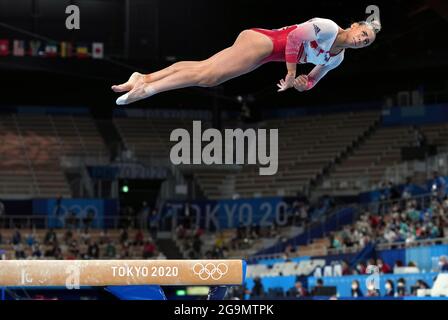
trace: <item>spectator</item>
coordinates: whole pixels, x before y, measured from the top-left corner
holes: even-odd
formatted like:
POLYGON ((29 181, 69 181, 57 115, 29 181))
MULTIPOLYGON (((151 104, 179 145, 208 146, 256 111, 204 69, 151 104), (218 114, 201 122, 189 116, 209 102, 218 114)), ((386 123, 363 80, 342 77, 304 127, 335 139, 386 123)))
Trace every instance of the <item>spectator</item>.
POLYGON ((144 243, 144 235, 142 231, 142 230, 139 229, 136 234, 135 237, 134 245, 137 246, 142 246, 144 243))
POLYGON ((429 285, 424 281, 420 279, 418 280, 417 280, 416 284, 413 288, 412 293, 412 295, 417 295, 418 291, 418 290, 423 289, 425 290, 430 289, 429 285))
POLYGON ((378 288, 376 288, 375 283, 372 282, 367 285, 367 292, 366 296, 369 297, 376 297, 380 296, 380 292, 378 288))
POLYGON ((70 244, 69 248, 69 252, 72 257, 73 255, 73 259, 75 259, 79 256, 80 250, 79 251, 78 241, 74 239, 73 239, 70 244))
POLYGON ((94 259, 98 259, 100 255, 100 250, 98 245, 95 241, 94 243, 89 245, 88 247, 87 254, 89 258, 94 259))
POLYGON ((64 237, 64 243, 68 245, 71 241, 73 238, 73 234, 71 230, 69 229, 65 232, 64 237))
POLYGON ((251 291, 250 296, 252 298, 264 297, 265 294, 264 289, 261 278, 260 277, 256 277, 254 280, 254 285, 251 291))
POLYGON ((24 249, 22 243, 19 242, 13 246, 13 249, 15 253, 15 258, 18 259, 25 259, 26 257, 24 249))
POLYGON ((155 244, 151 241, 147 241, 144 246, 143 253, 143 258, 146 259, 153 257, 155 253, 156 249, 156 248, 155 244))
POLYGON ((78 224, 77 221, 78 220, 76 212, 72 210, 71 209, 65 219, 65 224, 66 228, 71 229, 76 229, 78 224))
POLYGON ((13 245, 17 245, 21 243, 22 241, 22 237, 20 232, 19 229, 16 228, 12 236, 12 241, 11 241, 13 245))
POLYGON ((115 243, 111 241, 111 242, 108 243, 106 247, 105 256, 108 258, 115 258, 117 255, 115 243))
POLYGON ((312 295, 315 296, 317 295, 319 288, 323 287, 324 284, 323 279, 319 278, 318 280, 317 278, 316 284, 312 291, 312 295))
POLYGON ((129 237, 127 230, 124 228, 123 228, 121 233, 120 236, 120 243, 123 244, 127 242, 129 237))
POLYGON ((53 228, 49 229, 45 236, 44 240, 44 244, 47 245, 51 245, 57 242, 57 236, 54 230, 52 229, 53 228))
POLYGON ((395 288, 394 284, 392 280, 387 280, 385 284, 385 296, 388 297, 394 297, 395 295, 395 288))
POLYGON ((186 230, 183 224, 179 224, 176 228, 176 234, 178 239, 184 239, 186 236, 186 230))
POLYGON ((402 199, 406 200, 411 198, 412 197, 413 189, 412 177, 407 177, 406 180, 406 182, 403 188, 402 195, 402 199))
POLYGON ((406 286, 406 282, 404 278, 400 278, 397 282, 397 296, 402 297, 407 295, 406 286))
POLYGON ((296 281, 295 286, 292 288, 291 288, 290 292, 289 292, 292 297, 300 298, 305 297, 307 296, 307 292, 305 288, 303 286, 302 282, 298 281, 296 281))
POLYGON ((442 200, 446 195, 446 183, 445 179, 441 176, 439 175, 438 171, 434 171, 433 175, 432 188, 433 194, 440 200, 442 200))
POLYGON ((362 274, 361 275, 366 273, 366 267, 365 263, 361 262, 359 262, 356 267, 356 271, 354 271, 358 274, 362 274))
POLYGON ((42 256, 42 252, 39 244, 37 243, 35 243, 32 247, 32 257, 35 258, 40 259, 42 256))
POLYGON ((61 249, 56 245, 58 244, 54 244, 50 246, 49 246, 47 250, 45 251, 44 256, 47 257, 51 258, 52 257, 56 259, 60 259, 62 258, 62 254, 61 249))
POLYGON ((358 280, 354 280, 352 281, 351 290, 351 296, 354 297, 363 297, 363 294, 360 288, 359 282, 358 280))
POLYGON ((439 268, 440 272, 448 272, 448 258, 445 256, 440 256, 439 261, 439 268))
POLYGON ((83 220, 84 227, 87 231, 90 228, 95 218, 95 211, 93 209, 89 209, 86 215, 83 220))
POLYGON ((390 267, 387 263, 384 263, 382 259, 377 259, 376 261, 376 265, 377 265, 381 274, 385 274, 392 273, 392 271, 390 267))
POLYGON ((88 244, 91 238, 91 236, 88 229, 86 227, 86 230, 85 228, 81 234, 81 240, 84 244, 88 244))
POLYGON ((349 263, 348 265, 347 261, 342 261, 342 275, 350 275, 352 274, 352 270, 350 268, 349 263))
POLYGON ((101 245, 108 244, 110 243, 110 239, 108 234, 108 230, 106 229, 102 231, 100 235, 99 244, 101 245))
POLYGON ((26 244, 30 247, 32 247, 35 243, 36 242, 34 233, 30 233, 29 235, 28 233, 26 240, 25 239, 26 244))
POLYGON ((293 246, 294 245, 288 244, 285 248, 284 252, 284 256, 287 258, 289 258, 293 256, 295 254, 296 250, 293 246))
POLYGON ((153 240, 157 240, 157 237, 159 225, 159 214, 157 209, 155 207, 151 212, 151 214, 149 218, 149 221, 150 233, 153 240))

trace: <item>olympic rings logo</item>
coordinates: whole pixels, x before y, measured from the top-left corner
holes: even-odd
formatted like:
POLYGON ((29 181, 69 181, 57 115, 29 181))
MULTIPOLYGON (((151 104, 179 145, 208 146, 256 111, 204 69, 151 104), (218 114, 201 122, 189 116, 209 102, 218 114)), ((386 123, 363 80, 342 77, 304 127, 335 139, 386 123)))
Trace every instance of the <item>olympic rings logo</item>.
POLYGON ((204 264, 200 263, 196 263, 193 267, 193 271, 195 275, 197 275, 200 279, 205 281, 206 280, 210 279, 217 280, 221 279, 228 271, 228 267, 227 265, 223 263, 219 263, 218 265, 211 263, 204 264))

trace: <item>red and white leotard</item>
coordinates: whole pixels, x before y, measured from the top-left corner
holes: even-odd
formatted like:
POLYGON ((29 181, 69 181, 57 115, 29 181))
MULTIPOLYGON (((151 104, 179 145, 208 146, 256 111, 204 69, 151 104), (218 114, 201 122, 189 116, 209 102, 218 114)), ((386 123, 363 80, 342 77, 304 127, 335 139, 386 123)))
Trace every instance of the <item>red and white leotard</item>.
POLYGON ((331 54, 330 51, 340 28, 336 23, 328 19, 318 18, 314 18, 306 22, 300 24, 272 30, 253 28, 252 30, 265 34, 272 40, 274 47, 271 55, 264 59, 261 63, 276 61, 296 63, 311 63, 316 65, 308 76, 309 81, 308 86, 309 90, 329 71, 340 65, 344 58, 344 50, 336 54, 331 54))

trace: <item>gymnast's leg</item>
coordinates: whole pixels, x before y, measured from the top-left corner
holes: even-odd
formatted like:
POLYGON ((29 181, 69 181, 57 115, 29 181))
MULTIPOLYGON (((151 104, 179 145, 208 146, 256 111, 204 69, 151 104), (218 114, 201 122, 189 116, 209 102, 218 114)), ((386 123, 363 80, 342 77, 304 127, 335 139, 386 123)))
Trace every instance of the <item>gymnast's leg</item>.
POLYGON ((139 82, 149 83, 160 80, 167 76, 172 74, 186 67, 193 66, 202 62, 200 61, 182 61, 174 63, 170 66, 158 71, 148 74, 143 74, 136 72, 132 74, 129 80, 125 83, 118 85, 112 86, 112 90, 116 92, 125 92, 129 91, 139 82))
POLYGON ((180 66, 172 73, 158 80, 147 83, 143 81, 136 80, 133 85, 127 85, 124 91, 128 91, 131 86, 133 87, 128 93, 122 96, 117 99, 117 104, 128 104, 151 96, 158 93, 181 88, 193 86, 212 87, 243 74, 250 72, 260 66, 260 62, 272 52, 273 45, 270 39, 256 32, 249 30, 244 30, 238 37, 233 46, 223 50, 207 60, 196 63, 184 64, 180 66))

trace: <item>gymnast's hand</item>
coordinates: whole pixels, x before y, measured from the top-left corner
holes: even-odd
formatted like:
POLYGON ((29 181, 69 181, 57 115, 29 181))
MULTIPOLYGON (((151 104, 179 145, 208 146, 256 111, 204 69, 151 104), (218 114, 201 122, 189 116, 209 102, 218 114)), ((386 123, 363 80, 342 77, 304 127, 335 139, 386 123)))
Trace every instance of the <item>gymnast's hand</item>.
POLYGON ((116 100, 117 105, 124 105, 129 104, 148 97, 151 93, 147 89, 149 84, 145 82, 145 77, 142 73, 134 72, 126 83, 121 84, 112 86, 112 90, 115 92, 128 92, 120 97, 116 100))
POLYGON ((294 84, 294 88, 300 92, 302 92, 308 90, 308 76, 304 75, 301 75, 295 79, 294 84))
POLYGON ((277 85, 279 88, 278 92, 281 92, 293 87, 294 85, 295 78, 295 74, 293 73, 288 73, 285 78, 285 79, 280 80, 280 81, 277 85))

